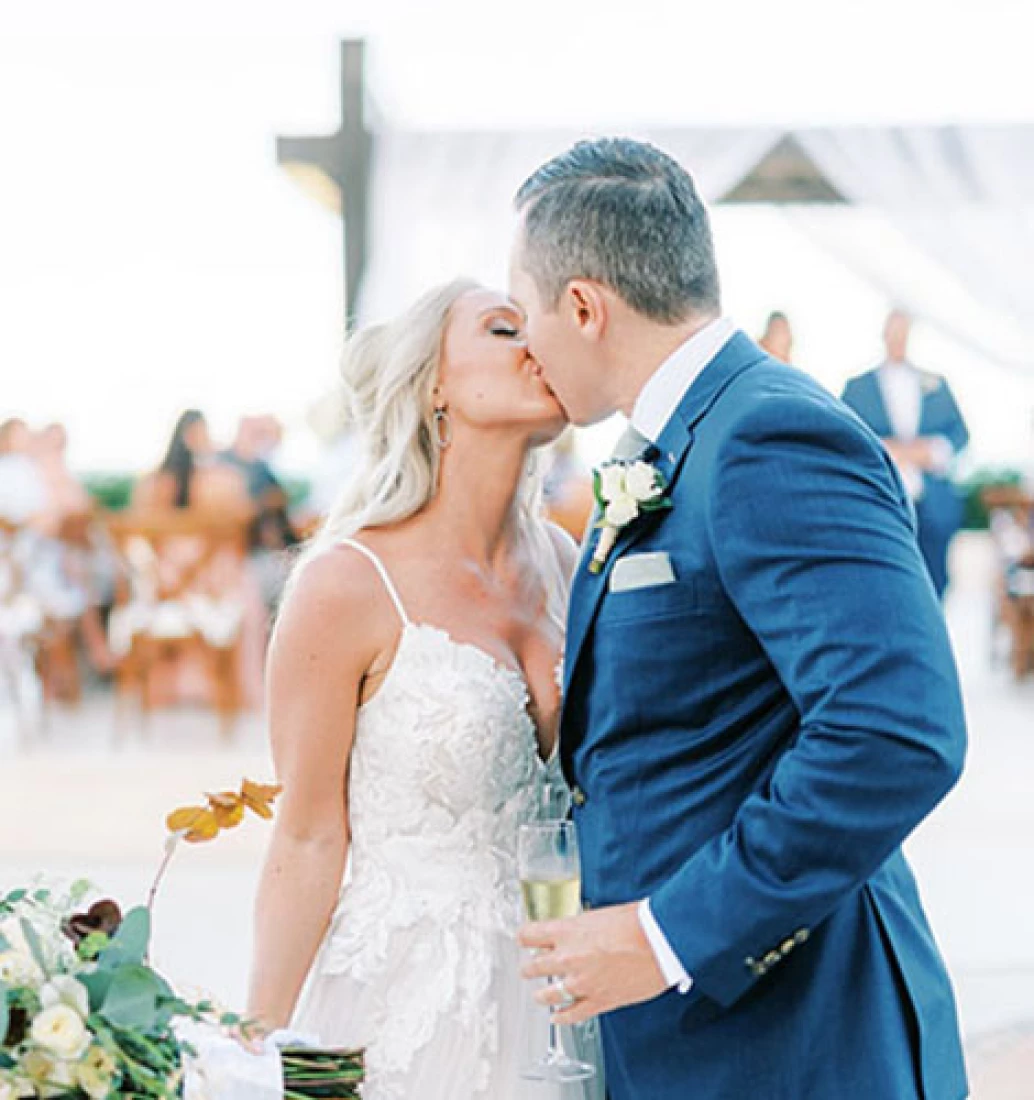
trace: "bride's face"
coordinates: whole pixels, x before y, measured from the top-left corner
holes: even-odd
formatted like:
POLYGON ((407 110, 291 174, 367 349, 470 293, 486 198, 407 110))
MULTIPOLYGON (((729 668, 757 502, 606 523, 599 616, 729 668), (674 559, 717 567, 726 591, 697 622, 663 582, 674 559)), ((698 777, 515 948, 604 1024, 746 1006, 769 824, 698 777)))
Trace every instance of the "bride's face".
POLYGON ((554 440, 566 426, 566 418, 556 398, 547 385, 537 362, 529 353, 521 314, 503 294, 485 288, 466 293, 453 307, 444 335, 438 399, 446 405, 455 424, 490 430, 512 428, 536 445, 554 440))

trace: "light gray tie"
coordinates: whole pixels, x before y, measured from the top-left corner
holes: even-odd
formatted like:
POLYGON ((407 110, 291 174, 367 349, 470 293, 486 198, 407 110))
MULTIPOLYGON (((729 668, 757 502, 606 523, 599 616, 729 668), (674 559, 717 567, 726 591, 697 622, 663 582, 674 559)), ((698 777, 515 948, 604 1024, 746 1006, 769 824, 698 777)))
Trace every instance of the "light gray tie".
POLYGON ((630 422, 625 431, 618 440, 611 454, 611 460, 626 461, 640 456, 645 450, 651 446, 651 441, 636 429, 630 422))

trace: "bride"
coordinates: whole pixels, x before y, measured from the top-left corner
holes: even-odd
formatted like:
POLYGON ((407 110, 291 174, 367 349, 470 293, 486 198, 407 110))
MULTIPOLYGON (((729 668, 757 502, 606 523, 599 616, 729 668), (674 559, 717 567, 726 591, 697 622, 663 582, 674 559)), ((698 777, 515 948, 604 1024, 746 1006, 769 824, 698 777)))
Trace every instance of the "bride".
POLYGON ((459 280, 427 295, 395 322, 362 331, 348 343, 343 367, 355 421, 364 436, 364 460, 297 571, 272 642, 268 686, 273 755, 284 792, 259 888, 249 1014, 270 1029, 285 1026, 317 1035, 322 1046, 367 1048, 366 1100, 578 1100, 603 1094, 602 1079, 559 1089, 521 1080, 520 1064, 543 1050, 545 1015, 520 977, 515 933, 521 921, 516 845, 519 824, 543 814, 562 783, 555 757, 560 703, 557 676, 568 582, 577 558, 574 543, 540 517, 530 455, 562 432, 566 419, 527 349, 521 316, 502 295, 459 280))

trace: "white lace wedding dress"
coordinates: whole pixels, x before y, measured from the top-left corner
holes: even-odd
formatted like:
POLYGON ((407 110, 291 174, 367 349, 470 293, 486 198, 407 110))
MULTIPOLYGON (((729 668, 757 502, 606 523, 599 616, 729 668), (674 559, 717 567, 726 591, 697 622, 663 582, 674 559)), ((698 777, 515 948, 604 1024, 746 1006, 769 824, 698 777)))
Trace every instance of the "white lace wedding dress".
MULTIPOLYGON (((547 1014, 532 998, 533 986, 520 978, 521 952, 514 939, 522 918, 516 855, 519 824, 539 817, 563 781, 555 761, 544 763, 539 754, 525 679, 475 646, 458 642, 436 627, 410 621, 383 563, 363 545, 348 543, 374 563, 402 619, 402 633, 394 661, 377 694, 359 709, 349 776, 351 840, 350 870, 331 924, 304 989, 291 1027, 317 1036, 323 1046, 366 1047, 368 1071, 363 1100, 594 1100, 603 1096, 602 1068, 590 1082, 560 1087, 521 1080, 520 1064, 545 1051, 547 1014)), ((564 1033, 568 1051, 598 1063, 595 1024, 564 1033)))

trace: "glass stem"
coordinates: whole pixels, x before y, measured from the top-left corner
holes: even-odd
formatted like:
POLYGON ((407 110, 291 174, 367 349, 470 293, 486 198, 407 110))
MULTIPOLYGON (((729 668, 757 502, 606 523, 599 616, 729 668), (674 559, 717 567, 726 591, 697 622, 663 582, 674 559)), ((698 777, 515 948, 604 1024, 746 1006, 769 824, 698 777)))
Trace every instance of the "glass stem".
MULTIPOLYGON (((555 1010, 551 1007, 549 1011, 549 1036, 547 1057, 551 1063, 563 1060, 566 1056, 563 1045, 560 1025, 554 1022, 555 1010)), ((556 980, 549 978, 549 985, 557 985, 556 980)))

